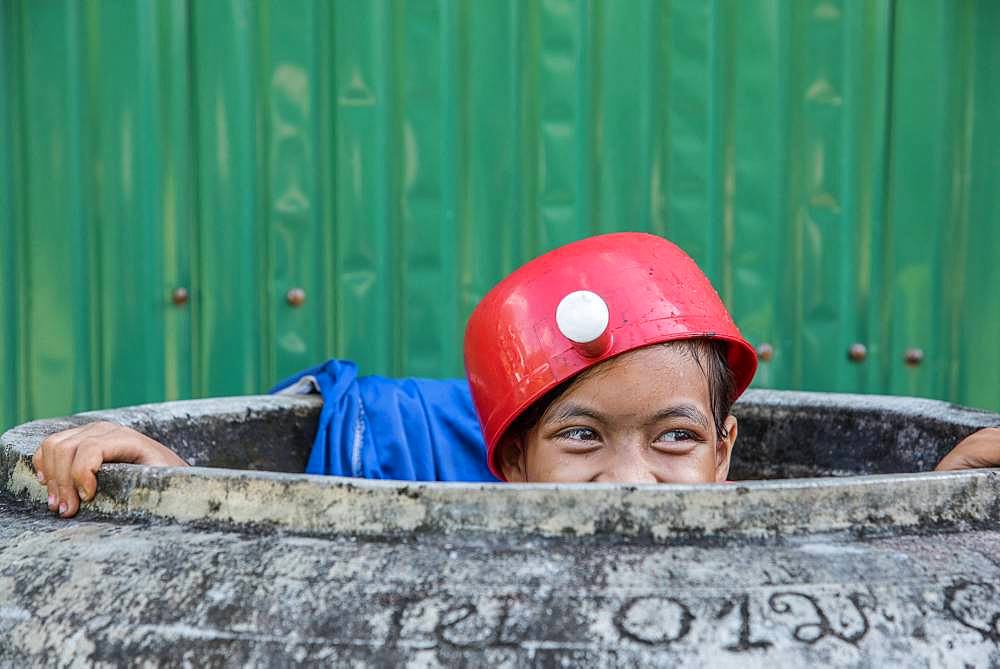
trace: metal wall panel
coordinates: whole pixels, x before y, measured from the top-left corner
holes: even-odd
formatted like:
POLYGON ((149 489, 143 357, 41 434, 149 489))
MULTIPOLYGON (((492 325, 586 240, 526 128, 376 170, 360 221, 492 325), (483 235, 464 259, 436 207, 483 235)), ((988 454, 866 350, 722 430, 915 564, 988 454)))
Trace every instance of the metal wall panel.
POLYGON ((16 41, 18 17, 13 6, 0 5, 0 69, 3 76, 0 85, 0 430, 26 413, 21 368, 24 359, 20 327, 19 304, 21 273, 19 264, 20 256, 19 223, 22 219, 18 206, 19 184, 13 171, 14 158, 21 154, 17 107, 20 95, 13 77, 7 75, 19 69, 19 63, 12 59, 20 50, 16 41))
POLYGON ((183 397, 259 392, 284 375, 333 355, 356 360, 364 372, 434 376, 461 374, 461 332, 469 311, 496 280, 538 252, 595 232, 636 228, 666 235, 686 248, 710 274, 749 339, 775 349, 756 379, 757 386, 927 395, 1000 410, 1000 118, 1000 6, 989 0, 879 1, 691 0, 365 1, 97 2, 5 0, 0 5, 0 281, 0 426, 79 409, 183 397), (855 341, 867 345, 867 359, 854 364, 845 353, 855 341), (903 364, 909 347, 925 351, 922 365, 903 364), (190 301, 176 306, 170 295, 186 287, 190 301), (286 300, 294 287, 306 295, 298 308, 286 300))

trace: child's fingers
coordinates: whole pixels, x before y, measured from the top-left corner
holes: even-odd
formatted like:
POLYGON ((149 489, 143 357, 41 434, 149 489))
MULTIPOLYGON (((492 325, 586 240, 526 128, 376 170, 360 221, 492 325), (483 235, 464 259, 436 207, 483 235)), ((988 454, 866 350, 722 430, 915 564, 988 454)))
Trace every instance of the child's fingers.
POLYGON ((49 435, 36 450, 32 457, 32 462, 41 483, 46 485, 47 479, 51 478, 50 472, 51 464, 48 458, 61 444, 97 428, 104 432, 103 423, 90 423, 65 430, 49 435))
POLYGON ((77 449, 81 442, 74 438, 70 438, 58 443, 55 447, 51 448, 46 459, 48 468, 47 476, 53 480, 57 488, 58 502, 57 510, 62 517, 69 517, 74 515, 78 507, 78 497, 72 482, 72 468, 77 449))
POLYGON ((127 462, 154 465, 184 466, 188 464, 168 448, 130 428, 104 421, 98 421, 52 435, 45 439, 31 459, 48 492, 49 508, 63 517, 71 517, 77 513, 81 502, 91 500, 97 493, 96 473, 104 462, 127 462))
POLYGON ((52 478, 50 474, 51 470, 51 465, 48 458, 61 442, 72 436, 70 433, 76 431, 76 429, 56 433, 48 436, 36 450, 32 457, 33 465, 39 475, 39 481, 44 484, 47 480, 52 478))
POLYGON ((106 446, 87 441, 78 448, 71 472, 73 484, 81 502, 89 501, 96 494, 97 486, 96 473, 104 462, 109 460, 105 452, 106 446))
POLYGON ((79 497, 75 487, 71 484, 65 485, 59 484, 59 502, 58 511, 59 515, 65 518, 69 518, 75 515, 79 509, 79 497))
POLYGON ((34 455, 38 463, 37 467, 38 471, 43 472, 44 483, 47 489, 47 504, 50 511, 56 511, 58 508, 58 488, 55 477, 52 475, 54 463, 52 456, 59 440, 55 434, 46 439, 34 455))
POLYGON ((47 506, 50 511, 56 511, 58 508, 58 487, 54 478, 49 478, 46 483, 47 493, 47 506))

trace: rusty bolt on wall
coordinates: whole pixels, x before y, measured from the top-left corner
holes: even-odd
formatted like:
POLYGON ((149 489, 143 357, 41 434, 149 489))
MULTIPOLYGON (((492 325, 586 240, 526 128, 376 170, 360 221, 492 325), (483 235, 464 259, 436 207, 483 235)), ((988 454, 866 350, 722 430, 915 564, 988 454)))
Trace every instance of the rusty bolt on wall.
POLYGON ((172 291, 171 298, 174 305, 181 306, 187 303, 189 299, 189 293, 187 289, 183 287, 177 287, 172 291))
POLYGON ((756 350, 759 359, 764 362, 769 362, 772 360, 774 353, 773 347, 768 343, 761 343, 756 350))
POLYGON ((924 358, 924 353, 922 349, 914 347, 908 349, 905 353, 904 360, 907 365, 911 367, 915 367, 920 365, 924 358))
POLYGON ((867 356, 867 349, 864 344, 857 342, 849 346, 848 356, 851 361, 857 363, 863 362, 867 356))
POLYGON ((299 307, 304 303, 306 298, 305 291, 300 288, 291 288, 286 295, 286 299, 288 304, 293 307, 299 307))

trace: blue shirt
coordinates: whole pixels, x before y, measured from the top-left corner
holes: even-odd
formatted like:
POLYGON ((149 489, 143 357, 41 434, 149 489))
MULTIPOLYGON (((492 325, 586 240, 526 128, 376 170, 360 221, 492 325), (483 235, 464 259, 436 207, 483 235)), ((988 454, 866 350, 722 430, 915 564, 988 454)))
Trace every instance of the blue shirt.
POLYGON ((440 380, 415 378, 393 379, 376 376, 358 377, 356 365, 349 361, 331 360, 290 377, 271 389, 272 394, 308 381, 322 395, 324 402, 315 439, 306 469, 307 473, 382 479, 430 481, 497 482, 486 465, 486 448, 467 382, 459 379, 440 380))

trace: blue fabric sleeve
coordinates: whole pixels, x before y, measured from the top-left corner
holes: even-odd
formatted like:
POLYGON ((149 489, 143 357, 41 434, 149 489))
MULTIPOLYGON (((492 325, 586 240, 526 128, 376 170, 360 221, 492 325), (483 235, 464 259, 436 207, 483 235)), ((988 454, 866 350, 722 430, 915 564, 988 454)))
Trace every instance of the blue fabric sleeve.
POLYGON ((315 379, 324 399, 315 440, 306 469, 307 473, 382 479, 426 481, 497 482, 486 466, 486 449, 467 384, 464 380, 392 379, 376 376, 358 377, 356 366, 352 362, 331 360, 283 381, 270 391, 275 393, 309 375, 315 379))

